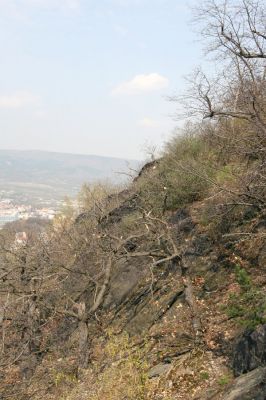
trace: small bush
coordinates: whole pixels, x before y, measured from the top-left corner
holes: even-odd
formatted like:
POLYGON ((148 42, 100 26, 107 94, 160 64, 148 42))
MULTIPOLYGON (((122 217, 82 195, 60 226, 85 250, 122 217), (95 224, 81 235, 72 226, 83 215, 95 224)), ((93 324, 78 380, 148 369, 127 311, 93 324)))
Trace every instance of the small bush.
POLYGON ((250 289, 251 285, 251 280, 247 272, 244 268, 242 268, 238 265, 237 264, 235 271, 236 279, 239 284, 242 288, 242 289, 246 290, 250 289))
POLYGON ((203 380, 208 380, 210 376, 208 372, 204 371, 203 370, 200 374, 200 379, 203 380))
POLYGON ((225 386, 230 383, 231 379, 232 378, 226 375, 223 376, 218 379, 218 384, 221 386, 225 386))

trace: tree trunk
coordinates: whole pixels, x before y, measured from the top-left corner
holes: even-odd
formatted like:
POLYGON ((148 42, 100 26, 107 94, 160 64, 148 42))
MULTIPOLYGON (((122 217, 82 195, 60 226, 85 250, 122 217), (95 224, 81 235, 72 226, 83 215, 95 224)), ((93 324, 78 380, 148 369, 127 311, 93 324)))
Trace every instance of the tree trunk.
POLYGON ((78 363, 80 368, 84 369, 88 367, 89 357, 89 334, 87 322, 83 321, 79 321, 79 361, 78 363))
POLYGON ((89 333, 88 324, 86 318, 86 306, 84 302, 78 304, 78 313, 79 323, 78 327, 79 331, 79 357, 78 364, 79 368, 80 368, 84 369, 88 367, 89 357, 89 333))
POLYGON ((33 375, 38 362, 40 347, 40 342, 39 319, 39 311, 36 302, 36 297, 34 296, 28 301, 26 312, 27 316, 27 320, 24 328, 23 337, 23 341, 26 341, 26 345, 21 366, 21 372, 24 379, 29 379, 33 375))

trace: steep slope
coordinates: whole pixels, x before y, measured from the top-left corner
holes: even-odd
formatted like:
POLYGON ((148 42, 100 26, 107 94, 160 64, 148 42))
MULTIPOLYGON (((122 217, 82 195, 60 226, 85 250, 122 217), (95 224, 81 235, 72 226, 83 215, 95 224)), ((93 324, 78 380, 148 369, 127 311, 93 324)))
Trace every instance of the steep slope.
MULTIPOLYGON (((78 317, 80 309, 90 309, 97 299, 98 290, 86 274, 93 256, 82 252, 82 256, 65 272, 63 286, 58 287, 60 299, 54 300, 48 298, 57 296, 51 289, 43 288, 42 293, 54 310, 38 331, 41 336, 41 343, 34 342, 39 355, 34 362, 34 353, 12 363, 4 371, 3 398, 62 399, 72 400, 103 399, 252 399, 262 399, 265 393, 264 380, 266 355, 264 335, 266 328, 264 324, 266 269, 265 271, 265 215, 260 212, 242 214, 242 218, 231 222, 224 234, 215 231, 211 224, 201 221, 209 201, 197 201, 188 206, 167 212, 164 218, 148 215, 140 218, 141 198, 138 186, 109 198, 112 205, 107 213, 97 221, 97 231, 103 247, 108 236, 122 245, 115 246, 115 260, 101 304, 87 320, 89 340, 84 343, 83 319, 78 317), (79 362, 88 350, 88 368, 81 368, 79 362), (62 296, 71 297, 73 303, 62 305, 62 296), (139 232, 139 224, 149 226, 139 232), (117 238, 118 232, 123 232, 124 237, 117 238), (233 378, 246 373, 245 378, 233 378)), ((73 226, 77 229, 80 247, 90 228, 91 212, 79 215, 73 226)), ((107 252, 107 258, 114 257, 114 253, 107 252)), ((146 172, 154 175, 154 170, 146 172)))

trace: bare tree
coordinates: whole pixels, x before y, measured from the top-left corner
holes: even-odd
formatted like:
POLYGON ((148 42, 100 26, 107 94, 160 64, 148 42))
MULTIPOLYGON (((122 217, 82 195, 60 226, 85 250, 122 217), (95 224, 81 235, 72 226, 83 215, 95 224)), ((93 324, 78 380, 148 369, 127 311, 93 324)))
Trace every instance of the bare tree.
POLYGON ((199 69, 192 76, 189 80, 191 88, 181 100, 186 102, 189 115, 199 115, 205 118, 235 118, 244 120, 256 127, 257 135, 265 138, 266 130, 266 113, 265 109, 266 99, 266 23, 265 2, 254 0, 240 0, 236 2, 231 0, 220 2, 212 0, 203 3, 195 11, 195 20, 198 26, 203 26, 200 32, 203 38, 207 53, 215 54, 217 72, 214 77, 209 77, 199 69))
MULTIPOLYGON (((242 161, 247 163, 247 170, 243 177, 239 177, 239 188, 232 190, 231 195, 242 197, 244 202, 253 204, 257 207, 264 208, 266 203, 265 197, 266 169, 266 18, 265 3, 259 0, 230 0, 222 1, 210 0, 202 3, 195 11, 195 20, 200 29, 207 53, 214 56, 213 64, 213 72, 210 77, 199 68, 188 80, 189 82, 187 93, 183 96, 173 98, 170 100, 181 102, 184 107, 186 117, 195 118, 199 122, 198 129, 208 131, 208 136, 216 137, 216 143, 222 150, 226 149, 227 154, 226 158, 233 160, 237 157, 242 161)), ((181 168, 189 170, 189 167, 182 164, 181 168)), ((201 175, 201 171, 189 171, 201 175)))

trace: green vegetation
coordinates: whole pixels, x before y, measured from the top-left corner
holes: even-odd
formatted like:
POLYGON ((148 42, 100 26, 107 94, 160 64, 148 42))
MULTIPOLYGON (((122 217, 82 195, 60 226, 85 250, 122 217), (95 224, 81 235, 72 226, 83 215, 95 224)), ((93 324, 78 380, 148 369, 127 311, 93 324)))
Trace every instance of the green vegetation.
POLYGON ((204 380, 208 380, 210 376, 208 372, 204 371, 203 370, 200 374, 200 379, 204 380))
POLYGON ((266 318, 265 314, 266 308, 265 296, 261 289, 257 288, 253 284, 249 275, 245 269, 240 267, 241 266, 236 266, 235 271, 236 280, 240 287, 240 293, 235 293, 231 294, 229 300, 228 304, 225 309, 229 318, 238 318, 238 322, 245 327, 252 329, 256 328, 257 325, 262 324, 266 322, 266 318))
POLYGON ((229 384, 232 379, 230 376, 226 375, 223 376, 218 379, 218 384, 221 386, 225 386, 229 384))
POLYGON ((241 268, 238 264, 235 268, 235 272, 236 280, 239 284, 243 291, 249 291, 251 288, 251 280, 249 275, 246 270, 247 269, 241 268))
MULTIPOLYGON (((204 198, 208 192, 212 180, 215 175, 215 171, 211 165, 213 161, 212 158, 211 149, 200 135, 193 131, 173 138, 167 145, 161 161, 155 171, 149 171, 143 179, 139 183, 140 194, 143 202, 148 205, 157 212, 164 212, 168 210, 173 210, 204 198)), ((192 128, 195 132, 197 127, 192 128)))
POLYGON ((78 383, 78 379, 76 375, 75 374, 67 373, 60 371, 54 371, 53 376, 54 382, 56 387, 60 385, 64 385, 69 383, 72 384, 76 384, 78 383))
POLYGON ((103 350, 104 359, 108 366, 102 373, 98 372, 98 379, 95 385, 95 389, 90 394, 90 400, 115 400, 125 398, 129 400, 134 400, 136 399, 143 400, 147 398, 148 386, 148 377, 147 373, 148 365, 145 361, 146 353, 147 349, 145 347, 141 349, 136 347, 132 347, 132 343, 126 333, 117 336, 112 332, 108 331, 108 335, 109 339, 106 346, 103 350))

